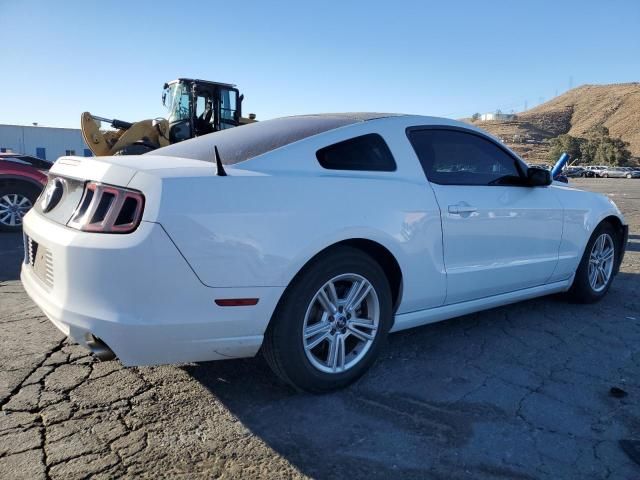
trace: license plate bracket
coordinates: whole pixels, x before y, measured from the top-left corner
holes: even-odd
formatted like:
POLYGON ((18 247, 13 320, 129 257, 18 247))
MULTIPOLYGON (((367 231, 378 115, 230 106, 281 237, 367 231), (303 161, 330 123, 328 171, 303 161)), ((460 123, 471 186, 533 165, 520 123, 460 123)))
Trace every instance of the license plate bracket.
POLYGON ((52 286, 51 285, 52 281, 47 249, 41 245, 39 245, 35 253, 35 257, 33 260, 33 269, 37 277, 48 285, 52 286))

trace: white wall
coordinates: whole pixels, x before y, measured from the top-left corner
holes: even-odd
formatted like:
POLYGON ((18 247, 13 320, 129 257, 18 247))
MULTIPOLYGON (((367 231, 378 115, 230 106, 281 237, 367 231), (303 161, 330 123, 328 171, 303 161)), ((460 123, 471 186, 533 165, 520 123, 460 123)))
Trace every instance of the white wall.
POLYGON ((59 157, 65 155, 67 150, 75 150, 75 154, 81 156, 85 156, 85 149, 89 149, 83 140, 80 129, 56 128, 34 126, 0 125, 0 148, 5 148, 9 151, 37 156, 37 147, 45 148, 46 159, 54 161, 59 157))
POLYGON ((515 114, 500 113, 486 113, 481 115, 481 119, 482 121, 503 120, 512 120, 515 118, 515 114))

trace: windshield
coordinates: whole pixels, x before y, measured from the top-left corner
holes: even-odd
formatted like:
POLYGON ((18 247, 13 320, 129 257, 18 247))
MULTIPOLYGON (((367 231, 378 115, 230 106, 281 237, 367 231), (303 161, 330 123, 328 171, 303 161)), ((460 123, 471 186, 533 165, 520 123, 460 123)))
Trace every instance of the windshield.
POLYGON ((189 99, 188 88, 185 84, 177 82, 166 87, 163 93, 163 103, 168 111, 168 121, 172 123, 190 118, 189 105, 189 99))

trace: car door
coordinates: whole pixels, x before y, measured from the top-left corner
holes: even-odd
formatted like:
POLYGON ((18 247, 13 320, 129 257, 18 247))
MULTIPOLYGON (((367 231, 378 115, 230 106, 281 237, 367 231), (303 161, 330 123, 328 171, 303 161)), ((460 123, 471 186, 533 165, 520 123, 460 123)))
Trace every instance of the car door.
POLYGON ((562 232, 563 214, 561 205, 550 187, 528 187, 526 180, 526 166, 506 149, 488 137, 466 129, 416 127, 408 130, 408 136, 418 156, 438 202, 441 215, 444 262, 447 276, 447 293, 445 303, 450 304, 505 293, 546 283, 556 267, 562 232))

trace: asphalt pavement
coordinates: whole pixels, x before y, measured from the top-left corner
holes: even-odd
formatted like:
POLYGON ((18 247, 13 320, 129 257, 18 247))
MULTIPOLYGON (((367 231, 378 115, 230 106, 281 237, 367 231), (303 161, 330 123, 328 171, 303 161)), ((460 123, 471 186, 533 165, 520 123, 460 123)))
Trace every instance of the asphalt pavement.
POLYGON ((21 235, 0 234, 0 479, 151 477, 214 478, 354 478, 513 479, 640 479, 640 469, 619 446, 622 439, 640 439, 640 180, 612 179, 579 179, 571 182, 612 196, 631 224, 628 250, 622 268, 606 298, 596 305, 575 305, 556 295, 474 314, 392 335, 380 361, 358 383, 340 392, 319 396, 295 393, 278 381, 261 358, 161 367, 125 368, 117 361, 97 362, 81 347, 69 343, 26 296, 18 278, 23 246, 21 235), (621 390, 616 397, 610 393, 612 386, 621 390))

